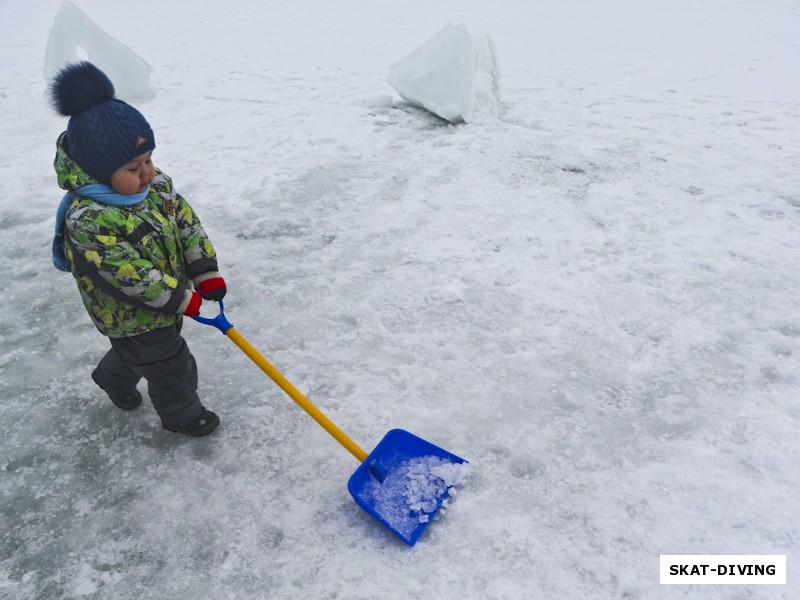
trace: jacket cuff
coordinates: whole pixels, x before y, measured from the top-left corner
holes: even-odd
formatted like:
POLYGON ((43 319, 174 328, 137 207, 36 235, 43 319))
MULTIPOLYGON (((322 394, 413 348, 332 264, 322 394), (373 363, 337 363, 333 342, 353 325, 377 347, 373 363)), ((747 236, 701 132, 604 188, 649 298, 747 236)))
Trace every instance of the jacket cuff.
POLYGON ((182 302, 180 304, 174 312, 180 315, 184 314, 185 311, 191 301, 193 296, 192 292, 188 288, 183 290, 184 293, 182 302))
POLYGON ((208 272, 217 271, 218 269, 217 261, 212 258, 208 258, 195 261, 188 265, 186 273, 189 278, 193 279, 208 272))

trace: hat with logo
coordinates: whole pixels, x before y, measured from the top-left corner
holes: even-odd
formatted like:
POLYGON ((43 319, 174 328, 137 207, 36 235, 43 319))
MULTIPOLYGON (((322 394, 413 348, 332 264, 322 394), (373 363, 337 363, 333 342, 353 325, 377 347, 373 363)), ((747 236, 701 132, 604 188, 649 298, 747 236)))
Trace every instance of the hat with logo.
POLYGON ((90 62, 85 61, 66 66, 55 77, 51 85, 51 100, 56 111, 63 116, 70 117, 67 130, 67 153, 90 175, 101 183, 110 184, 112 174, 134 158, 155 148, 155 141, 152 129, 142 114, 132 106, 116 98, 113 84, 107 75, 90 62))

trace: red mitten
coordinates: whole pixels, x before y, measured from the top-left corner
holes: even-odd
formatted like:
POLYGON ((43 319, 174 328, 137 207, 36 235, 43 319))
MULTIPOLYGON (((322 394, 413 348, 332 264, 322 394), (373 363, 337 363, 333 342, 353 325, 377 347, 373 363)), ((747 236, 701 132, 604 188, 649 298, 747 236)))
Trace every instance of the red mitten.
POLYGON ((221 277, 212 277, 202 281, 197 285, 197 289, 200 295, 205 299, 219 302, 219 301, 223 299, 226 293, 226 285, 224 279, 221 277))
POLYGON ((202 303, 202 299, 200 295, 196 292, 191 292, 191 298, 183 314, 189 317, 194 317, 198 316, 200 307, 202 303))

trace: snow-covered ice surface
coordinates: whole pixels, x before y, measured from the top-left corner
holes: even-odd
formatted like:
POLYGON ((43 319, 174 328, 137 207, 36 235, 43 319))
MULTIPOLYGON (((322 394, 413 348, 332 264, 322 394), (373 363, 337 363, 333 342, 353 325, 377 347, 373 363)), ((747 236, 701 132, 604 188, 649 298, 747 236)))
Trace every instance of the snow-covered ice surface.
POLYGON ((58 192, 51 167, 56 137, 67 124, 48 110, 42 73, 47 34, 59 0, 0 2, 1 203, 0 436, 0 596, 4 599, 333 599, 786 599, 800 596, 800 369, 800 2, 793 0, 456 1, 201 2, 140 0, 135 7, 97 0, 78 3, 96 24, 149 62, 157 98, 139 107, 157 131, 156 160, 198 211, 217 247, 230 290, 225 308, 235 327, 368 452, 392 427, 402 427, 469 460, 474 468, 451 509, 410 549, 355 505, 345 486, 357 463, 217 331, 188 321, 183 330, 200 364, 202 398, 223 420, 215 435, 198 441, 162 431, 148 402, 131 415, 114 409, 88 378, 108 344, 89 324, 72 280, 51 267, 50 244, 58 192), (386 102, 388 66, 449 21, 492 35, 502 68, 503 117, 455 127, 399 102, 386 102), (659 586, 659 554, 787 554, 790 584, 781 587, 659 586))

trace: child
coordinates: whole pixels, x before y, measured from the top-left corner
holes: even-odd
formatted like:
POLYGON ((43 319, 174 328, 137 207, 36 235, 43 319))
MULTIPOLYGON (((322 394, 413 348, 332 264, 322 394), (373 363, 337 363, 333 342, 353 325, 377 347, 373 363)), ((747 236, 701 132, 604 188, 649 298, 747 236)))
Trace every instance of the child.
POLYGON ((111 348, 92 373, 92 378, 121 410, 135 410, 143 400, 136 386, 142 377, 147 380, 150 398, 165 429, 197 437, 211 433, 220 424, 218 416, 204 407, 197 395, 197 364, 180 332, 184 315, 197 316, 203 298, 219 302, 226 293, 225 283, 218 270, 215 251, 191 206, 174 190, 171 178, 154 167, 151 156, 156 144, 151 127, 137 109, 114 97, 114 86, 105 74, 88 61, 67 66, 55 78, 51 88, 53 106, 60 115, 70 117, 67 130, 58 137, 55 165, 59 187, 68 191, 58 211, 52 257, 57 268, 73 273, 85 306, 96 328, 110 339, 111 348))

